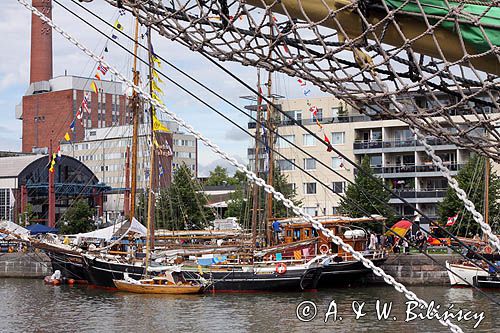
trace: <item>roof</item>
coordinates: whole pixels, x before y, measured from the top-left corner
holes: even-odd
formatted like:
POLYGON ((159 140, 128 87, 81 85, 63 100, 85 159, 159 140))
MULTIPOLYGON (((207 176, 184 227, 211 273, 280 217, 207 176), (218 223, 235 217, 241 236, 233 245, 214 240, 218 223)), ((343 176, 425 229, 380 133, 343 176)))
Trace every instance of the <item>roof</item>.
POLYGON ((0 178, 18 177, 21 172, 29 165, 33 162, 41 158, 47 158, 47 155, 29 155, 25 156, 18 156, 4 157, 0 158, 0 178))

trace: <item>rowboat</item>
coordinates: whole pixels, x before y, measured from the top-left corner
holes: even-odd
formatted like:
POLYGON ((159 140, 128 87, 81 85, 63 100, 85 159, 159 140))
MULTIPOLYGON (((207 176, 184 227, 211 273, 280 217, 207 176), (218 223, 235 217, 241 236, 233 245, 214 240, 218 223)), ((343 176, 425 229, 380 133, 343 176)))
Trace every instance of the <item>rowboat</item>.
POLYGON ((117 280, 113 279, 113 282, 116 288, 121 291, 146 294, 194 294, 202 292, 205 285, 197 282, 188 282, 179 275, 176 279, 171 272, 165 272, 164 274, 152 278, 136 280, 129 277, 127 273, 124 273, 124 280, 117 280))

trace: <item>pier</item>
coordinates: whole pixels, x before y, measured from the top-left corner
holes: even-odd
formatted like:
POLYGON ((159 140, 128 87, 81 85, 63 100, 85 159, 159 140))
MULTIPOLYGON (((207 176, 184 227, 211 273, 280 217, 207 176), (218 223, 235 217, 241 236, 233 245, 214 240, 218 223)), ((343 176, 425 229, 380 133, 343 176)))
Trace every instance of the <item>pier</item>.
POLYGON ((53 273, 49 257, 42 253, 22 253, 19 252, 15 253, 0 253, 0 278, 42 278, 53 273))

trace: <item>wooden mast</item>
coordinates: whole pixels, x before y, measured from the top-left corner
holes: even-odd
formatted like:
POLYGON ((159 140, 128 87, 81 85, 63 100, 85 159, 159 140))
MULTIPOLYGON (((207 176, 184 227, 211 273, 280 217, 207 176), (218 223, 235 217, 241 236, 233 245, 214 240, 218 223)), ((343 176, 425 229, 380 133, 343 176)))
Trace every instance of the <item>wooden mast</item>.
MULTIPOLYGON (((130 206, 130 221, 134 218, 135 214, 136 191, 137 185, 137 161, 138 139, 139 113, 140 105, 139 101, 139 97, 136 91, 134 89, 131 101, 132 99, 133 119, 133 126, 132 149, 131 183, 130 206)), ((139 86, 139 73, 137 70, 138 41, 139 27, 139 22, 137 17, 135 23, 134 48, 133 71, 133 77, 134 85, 139 86)))
MULTIPOLYGON (((268 171, 267 184, 272 186, 273 184, 274 163, 273 158, 273 137, 272 133, 273 127, 272 123, 273 117, 272 118, 274 100, 272 96, 272 71, 268 71, 267 94, 267 99, 272 103, 267 103, 266 113, 267 117, 266 123, 267 131, 267 143, 268 147, 266 147, 268 151, 268 171)), ((266 205, 267 211, 265 222, 266 220, 267 222, 265 226, 267 242, 268 246, 272 244, 272 236, 273 200, 273 196, 271 193, 267 193, 267 201, 266 205)), ((274 30, 273 27, 273 15, 271 11, 269 11, 269 24, 270 34, 272 38, 274 30)), ((269 44, 269 56, 271 59, 272 53, 272 44, 269 44)))
POLYGON ((489 188, 490 168, 490 161, 488 157, 486 157, 485 164, 485 178, 484 182, 485 186, 484 203, 484 221, 487 225, 489 222, 489 188))
MULTIPOLYGON (((153 192, 155 172, 154 173, 155 165, 155 145, 154 121, 153 117, 155 110, 151 104, 150 109, 150 133, 151 139, 150 146, 150 169, 147 205, 147 225, 146 248, 146 257, 145 259, 146 275, 148 275, 148 270, 150 258, 151 247, 154 246, 154 231, 153 227, 154 203, 153 205, 154 197, 153 192)), ((153 64, 151 42, 151 28, 148 28, 148 54, 149 64, 150 96, 153 92, 152 83, 153 78, 152 75, 152 68, 153 64)))
MULTIPOLYGON (((256 126, 255 141, 255 174, 259 177, 259 153, 260 149, 259 147, 260 133, 262 106, 262 91, 260 87, 260 69, 258 69, 257 74, 257 89, 258 93, 257 100, 256 126)), ((253 188, 252 227, 252 254, 255 249, 257 232, 257 218, 259 210, 259 186, 253 183, 253 188)))

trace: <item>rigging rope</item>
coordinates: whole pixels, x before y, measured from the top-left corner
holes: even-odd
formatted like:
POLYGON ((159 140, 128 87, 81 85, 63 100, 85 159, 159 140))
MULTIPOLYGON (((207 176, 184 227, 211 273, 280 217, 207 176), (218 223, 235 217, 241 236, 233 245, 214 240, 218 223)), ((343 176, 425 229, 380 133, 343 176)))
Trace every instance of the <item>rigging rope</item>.
MULTIPOLYGON (((336 244, 342 247, 345 251, 350 253, 355 259, 362 262, 364 266, 371 269, 375 275, 382 277, 386 283, 394 287, 398 292, 403 293, 406 298, 418 302, 423 308, 429 308, 429 304, 424 300, 420 299, 415 293, 409 290, 402 284, 398 282, 379 267, 375 266, 373 262, 362 255, 330 230, 326 228, 319 222, 312 218, 312 216, 304 212, 290 200, 284 197, 282 193, 278 192, 270 185, 266 184, 264 180, 258 177, 235 159, 224 152, 217 146, 186 122, 153 98, 146 92, 142 88, 137 86, 118 71, 105 60, 101 59, 85 46, 73 37, 25 0, 18 0, 18 2, 49 25, 71 43, 76 46, 87 55, 95 60, 107 66, 111 72, 115 74, 118 78, 128 86, 136 91, 136 93, 162 111, 174 121, 180 125, 202 142, 215 153, 229 162, 239 170, 244 173, 249 180, 261 187, 267 192, 273 195, 275 199, 282 201, 285 206, 292 209, 294 213, 302 217, 316 229, 319 230, 336 244)), ((439 321, 443 326, 447 327, 453 332, 463 332, 460 327, 447 320, 439 319, 439 321)), ((432 313, 437 314, 437 310, 432 307, 432 313)))

